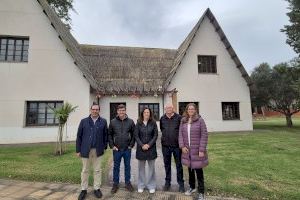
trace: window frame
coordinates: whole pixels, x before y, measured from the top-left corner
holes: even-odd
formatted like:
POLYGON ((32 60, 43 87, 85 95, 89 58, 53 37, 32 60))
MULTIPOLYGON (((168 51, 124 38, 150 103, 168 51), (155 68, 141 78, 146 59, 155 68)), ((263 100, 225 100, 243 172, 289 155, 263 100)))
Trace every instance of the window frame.
POLYGON ((141 110, 140 107, 141 106, 145 107, 145 106, 151 109, 153 115, 153 119, 156 121, 159 121, 160 119, 160 104, 158 103, 138 103, 138 117, 140 116, 142 108, 141 110), (154 106, 157 106, 158 107, 157 118, 155 118, 154 110, 154 106), (153 110, 150 106, 148 105, 152 105, 153 106, 153 110))
POLYGON ((217 64, 217 56, 215 55, 197 55, 198 72, 198 74, 216 74, 218 73, 217 64), (200 61, 201 57, 213 58, 214 65, 215 66, 211 67, 212 65, 208 67, 208 66, 203 66, 201 71, 200 68, 201 70, 201 64, 200 64, 201 62, 200 61), (205 68, 206 71, 203 70, 204 68, 205 67, 205 68))
POLYGON ((12 62, 19 63, 28 63, 29 51, 29 37, 23 36, 6 36, 0 35, 0 62, 5 62, 14 63, 12 62), (16 41, 21 41, 21 45, 16 43, 18 42, 16 41), (3 54, 1 54, 2 50, 6 52, 3 54), (3 40, 6 40, 6 43, 3 43, 2 45, 3 40), (10 44, 10 41, 13 40, 13 44, 10 44), (5 56, 4 57, 2 60, 1 56, 5 56), (5 46, 5 47, 3 50, 2 47, 5 46), (18 47, 22 48, 20 49, 16 48, 18 47), (17 57, 21 57, 18 59, 17 61, 17 57), (9 53, 11 50, 12 54, 9 53), (9 48, 12 46, 12 49, 9 48), (25 48, 26 46, 26 50, 25 48))
POLYGON ((223 121, 227 121, 240 120, 240 102, 221 102, 222 112, 222 117, 223 121), (230 105, 232 106, 231 115, 230 113, 226 116, 224 112, 226 108, 224 107, 227 106, 230 105), (227 116, 230 115, 232 116, 227 116))
POLYGON ((199 112, 199 108, 200 104, 199 102, 189 101, 184 101, 182 102, 178 102, 178 114, 182 116, 184 113, 185 109, 187 105, 187 104, 192 103, 194 103, 197 107, 198 112, 199 112), (185 104, 184 108, 183 108, 183 112, 181 112, 181 108, 182 108, 180 105, 181 104, 185 104))
POLYGON ((125 105, 125 106, 127 110, 126 103, 127 102, 110 102, 110 112, 109 110, 110 114, 110 121, 116 117, 117 115, 117 106, 121 104, 125 105), (116 114, 113 118, 113 113, 112 112, 113 110, 111 109, 115 109, 116 113, 116 114))
POLYGON ((61 104, 61 106, 62 106, 64 102, 59 100, 55 100, 51 101, 27 101, 25 102, 26 108, 26 112, 25 127, 41 127, 54 126, 58 126, 59 124, 60 123, 56 120, 58 119, 53 118, 54 123, 49 123, 47 122, 48 118, 46 117, 50 114, 54 114, 47 111, 50 109, 47 104, 54 103, 54 108, 57 108, 57 104, 61 104), (37 104, 36 111, 37 109, 37 113, 34 115, 38 115, 36 117, 37 122, 34 125, 33 123, 29 123, 29 115, 30 115, 32 111, 30 111, 30 104, 32 104, 35 103, 37 104), (46 104, 45 108, 44 108, 45 113, 44 118, 44 123, 40 124, 38 121, 39 118, 39 114, 44 114, 39 112, 39 105, 41 104, 46 104))

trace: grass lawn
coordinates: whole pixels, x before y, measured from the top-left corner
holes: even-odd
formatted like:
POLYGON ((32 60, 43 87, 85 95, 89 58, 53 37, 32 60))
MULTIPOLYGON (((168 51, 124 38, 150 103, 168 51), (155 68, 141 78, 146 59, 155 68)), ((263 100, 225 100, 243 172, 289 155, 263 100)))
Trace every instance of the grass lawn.
POLYGON ((293 120, 295 128, 285 128, 285 119, 281 118, 276 118, 265 121, 258 121, 254 122, 255 131, 251 132, 225 133, 214 133, 209 136, 209 149, 210 165, 204 170, 205 176, 206 187, 208 193, 229 196, 234 196, 243 197, 251 199, 300 199, 300 118, 293 120))
MULTIPOLYGON (((69 144, 67 148, 67 153, 61 156, 54 156, 53 154, 54 144, 35 144, 31 146, 25 145, 23 148, 22 146, 0 147, 0 177, 33 181, 56 182, 75 183, 80 184, 80 176, 82 164, 81 159, 76 157, 74 152, 75 150, 75 144, 69 144)), ((108 149, 102 158, 102 181, 106 182, 108 177, 106 172, 108 172, 110 165, 109 165, 112 152, 108 149)), ((92 183, 92 176, 90 176, 89 182, 92 183)))
MULTIPOLYGON (((295 126, 292 128, 285 128, 285 119, 281 118, 273 118, 266 121, 258 121, 254 122, 255 131, 251 132, 217 133, 212 133, 209 137, 209 149, 210 165, 204 169, 206 189, 210 195, 218 195, 242 197, 252 199, 288 199, 286 200, 300 199, 300 118, 293 120, 295 126)), ((68 152, 61 157, 53 156, 53 145, 46 145, 16 146, 0 146, 0 178, 8 178, 34 181, 57 182, 80 183, 81 160, 75 157, 74 151, 75 147, 71 143, 68 147, 68 152)), ((111 150, 107 151, 102 160, 103 172, 103 181, 107 182, 108 173, 110 169, 111 150)), ((185 168, 186 183, 188 183, 187 172, 185 168)))

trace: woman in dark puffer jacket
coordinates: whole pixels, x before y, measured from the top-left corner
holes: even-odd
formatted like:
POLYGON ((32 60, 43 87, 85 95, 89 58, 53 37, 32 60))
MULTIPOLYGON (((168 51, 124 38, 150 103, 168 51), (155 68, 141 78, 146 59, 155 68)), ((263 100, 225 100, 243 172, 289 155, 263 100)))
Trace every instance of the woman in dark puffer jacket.
POLYGON ((186 191, 185 195, 190 195, 196 191, 195 184, 195 174, 196 172, 198 183, 198 188, 199 196, 198 200, 204 200, 204 177, 202 168, 206 167, 208 164, 208 159, 207 152, 206 148, 208 140, 208 135, 206 125, 203 119, 198 113, 196 105, 190 102, 187 106, 183 115, 179 131, 179 146, 182 150, 182 164, 188 166, 189 176, 189 182, 190 188, 186 191))

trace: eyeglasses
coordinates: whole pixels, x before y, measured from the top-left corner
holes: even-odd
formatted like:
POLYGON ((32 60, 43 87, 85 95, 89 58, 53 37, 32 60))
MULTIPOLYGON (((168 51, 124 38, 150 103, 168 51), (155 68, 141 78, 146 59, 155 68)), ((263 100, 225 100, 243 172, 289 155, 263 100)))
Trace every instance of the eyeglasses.
POLYGON ((93 111, 99 111, 99 109, 90 109, 93 111))

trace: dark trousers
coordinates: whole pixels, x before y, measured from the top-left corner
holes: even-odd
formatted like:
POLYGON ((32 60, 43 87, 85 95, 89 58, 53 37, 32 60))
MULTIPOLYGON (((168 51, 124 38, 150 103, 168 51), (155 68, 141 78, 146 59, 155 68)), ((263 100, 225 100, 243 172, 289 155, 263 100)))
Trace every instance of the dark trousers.
POLYGON ((183 173, 183 169, 181 161, 181 150, 177 147, 170 147, 162 146, 162 150, 164 162, 165 172, 166 173, 165 182, 166 185, 170 185, 171 183, 171 164, 172 154, 173 154, 176 165, 177 177, 177 181, 180 186, 184 186, 183 173))
POLYGON ((131 159, 131 150, 127 149, 128 150, 120 151, 122 150, 116 151, 114 149, 113 154, 114 163, 113 172, 113 180, 114 184, 119 184, 119 182, 120 166, 122 158, 124 159, 125 177, 125 182, 126 184, 130 183, 131 171, 130 161, 131 159))
POLYGON ((195 188, 195 172, 197 176, 198 186, 198 192, 204 194, 204 176, 202 168, 198 169, 194 169, 188 168, 189 176, 189 182, 190 188, 195 188))

